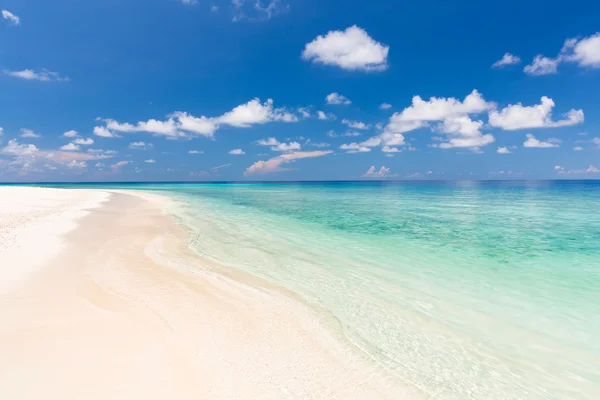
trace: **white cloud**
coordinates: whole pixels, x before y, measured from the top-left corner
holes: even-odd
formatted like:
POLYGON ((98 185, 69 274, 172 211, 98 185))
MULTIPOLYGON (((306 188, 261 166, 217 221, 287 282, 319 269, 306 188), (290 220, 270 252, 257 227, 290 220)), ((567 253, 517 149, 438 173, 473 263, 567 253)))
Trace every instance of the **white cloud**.
POLYGON ((370 152, 371 148, 367 146, 365 146, 359 143, 351 142, 353 143, 347 144, 343 144, 339 146, 340 149, 345 150, 349 153, 370 152))
POLYGON ((551 58, 541 55, 537 55, 531 64, 525 67, 524 72, 531 75, 545 75, 557 73, 558 65, 564 62, 571 62, 576 63, 580 67, 600 68, 600 31, 590 36, 581 39, 575 38, 567 39, 564 44, 560 52, 556 58, 551 58))
POLYGON ((578 124, 584 122, 584 114, 582 110, 571 109, 566 115, 567 118, 559 121, 552 121, 552 110, 555 104, 551 98, 543 96, 539 105, 528 106, 524 106, 520 103, 508 106, 499 111, 493 109, 489 113, 489 124, 494 127, 498 127, 507 130, 515 130, 528 128, 557 127, 569 126, 578 124))
POLYGON ((196 0, 180 0, 183 4, 188 5, 194 5, 198 3, 198 1, 196 0))
POLYGON ((204 152, 202 151, 195 150, 192 150, 188 151, 188 154, 193 154, 195 155, 200 154, 204 154, 204 152))
POLYGON ((4 132, 4 130, 1 126, 0 128, 0 136, 2 136, 4 132))
POLYGON ((528 134, 526 135, 527 139, 523 144, 524 147, 529 148, 550 148, 559 147, 559 145, 549 140, 545 142, 541 141, 537 139, 532 134, 528 134))
POLYGON ((20 129, 20 137, 25 138, 39 138, 40 136, 40 135, 35 133, 33 130, 25 128, 21 128, 23 129, 20 129))
POLYGON ((5 154, 11 155, 18 156, 32 155, 38 153, 39 149, 35 145, 31 144, 19 144, 16 139, 11 139, 8 143, 0 152, 0 153, 5 154))
POLYGON ((244 175, 261 174, 285 171, 288 169, 280 167, 281 165, 292 162, 298 159, 321 157, 333 153, 329 150, 327 151, 321 151, 299 152, 287 153, 265 161, 258 161, 248 167, 244 173, 244 175))
POLYGON ((296 122, 299 120, 295 115, 285 111, 285 108, 273 109, 273 99, 268 99, 266 102, 261 104, 259 99, 255 98, 247 103, 235 107, 232 111, 228 112, 217 118, 218 122, 232 126, 245 128, 257 124, 262 124, 273 121, 296 122))
POLYGON ((70 130, 65 132, 64 132, 62 136, 70 138, 73 138, 78 136, 78 132, 77 132, 74 130, 70 130))
POLYGON ((396 147, 384 146, 383 146, 382 148, 382 152, 389 153, 396 153, 401 151, 396 147))
POLYGON ((87 163, 83 161, 79 161, 73 160, 67 164, 67 167, 70 168, 85 168, 87 167, 87 163))
POLYGON ((18 16, 7 10, 3 9, 2 11, 2 15, 3 19, 7 20, 14 25, 20 25, 20 19, 18 16))
POLYGON ((535 76, 555 74, 557 73, 557 68, 561 60, 560 58, 553 59, 548 57, 545 57, 541 55, 536 55, 531 65, 524 66, 524 72, 530 75, 535 75, 535 76))
POLYGON ((311 146, 319 148, 325 148, 330 147, 330 145, 329 143, 321 142, 314 143, 310 142, 311 143, 307 143, 311 146))
POLYGON ((301 149, 300 143, 294 141, 286 143, 282 143, 273 137, 266 139, 262 139, 256 142, 258 145, 267 146, 271 146, 271 150, 283 152, 296 151, 301 149))
POLYGON ((425 101, 419 96, 414 96, 412 100, 412 105, 406 108, 400 113, 395 113, 390 120, 390 124, 397 123, 407 123, 433 121, 440 121, 452 116, 476 113, 480 113, 494 107, 494 103, 487 103, 477 90, 473 90, 462 102, 455 98, 441 98, 431 97, 429 101, 425 101))
POLYGON ((79 138, 75 140, 74 141, 73 143, 81 145, 92 145, 94 142, 95 141, 91 138, 79 138))
POLYGON ((300 113, 303 118, 310 118, 311 116, 310 112, 307 108, 301 107, 299 108, 298 109, 299 114, 300 113))
POLYGON ((392 105, 388 103, 383 103, 379 105, 379 109, 384 110, 391 109, 392 107, 392 105))
POLYGON ((359 132, 355 131, 351 131, 344 133, 340 136, 349 137, 357 137, 363 135, 359 132))
POLYGON ((476 150, 480 147, 485 146, 494 142, 494 137, 490 134, 482 134, 480 130, 483 125, 483 121, 474 121, 465 114, 460 116, 454 116, 446 118, 442 123, 437 125, 436 130, 447 134, 450 136, 448 141, 439 145, 439 147, 444 149, 455 148, 471 148, 476 150))
POLYGON ((208 118, 204 116, 199 117, 195 117, 185 112, 176 112, 172 115, 177 118, 179 122, 179 129, 192 132, 196 134, 212 138, 215 132, 218 128, 218 124, 215 120, 208 118))
POLYGON ((503 147, 498 147, 497 152, 497 153, 502 154, 509 154, 511 153, 507 146, 503 147))
POLYGON ((327 104, 338 105, 347 105, 351 104, 351 100, 346 97, 336 92, 333 92, 326 96, 326 102, 327 104))
POLYGON ((507 52, 504 55, 501 59, 495 62, 492 66, 492 68, 501 68, 508 65, 513 65, 518 64, 522 61, 521 60, 518 56, 511 55, 513 54, 507 52))
POLYGON ((211 12, 215 13, 218 12, 219 8, 218 6, 214 5, 211 8, 211 12))
POLYGON ((156 163, 156 160, 152 159, 148 159, 143 162, 148 163, 152 164, 156 163))
POLYGON ((586 169, 575 169, 565 170, 564 167, 560 166, 555 166, 554 169, 560 174, 590 174, 600 173, 600 169, 599 169, 593 165, 589 165, 586 169))
POLYGON ((94 135, 107 138, 113 138, 120 137, 109 130, 105 127, 101 126, 95 126, 93 130, 94 135))
POLYGON ((121 123, 111 119, 104 119, 106 126, 98 126, 94 128, 94 133, 99 136, 108 137, 116 137, 115 132, 146 132, 156 135, 165 136, 169 139, 186 138, 188 132, 212 138, 221 125, 228 125, 240 128, 247 128, 257 124, 262 124, 275 121, 290 122, 297 122, 298 118, 295 114, 287 112, 285 108, 274 108, 272 98, 263 103, 256 97, 247 103, 240 105, 218 117, 209 118, 204 116, 196 117, 184 112, 178 111, 169 115, 166 121, 151 119, 147 121, 141 121, 135 124, 121 123))
POLYGON ((348 28, 344 31, 330 31, 324 36, 320 35, 311 42, 306 44, 302 56, 306 60, 321 64, 338 66, 343 69, 350 70, 375 71, 382 71, 388 68, 387 58, 389 51, 389 47, 376 41, 369 36, 366 31, 355 25, 348 28))
POLYGON ((132 149, 137 149, 144 150, 148 149, 153 148, 153 144, 152 143, 148 143, 141 141, 137 141, 139 142, 133 142, 129 144, 129 148, 132 149))
POLYGON ((317 116, 319 120, 335 120, 337 117, 332 113, 330 113, 326 114, 325 112, 321 111, 317 111, 317 116))
POLYGON ((584 148, 580 146, 576 146, 572 149, 575 151, 582 151, 583 149, 584 148))
POLYGON ((100 168, 102 168, 106 166, 106 165, 100 162, 99 162, 95 164, 95 167, 100 168))
POLYGON ((246 19, 251 21, 264 20, 268 20, 273 17, 290 9, 288 4, 282 4, 281 0, 269 0, 265 6, 261 0, 232 0, 232 4, 235 9, 235 14, 232 20, 235 22, 246 19))
POLYGON ((111 119, 105 119, 106 127, 109 131, 114 131, 127 133, 136 132, 147 132, 156 135, 174 138, 185 136, 185 133, 178 131, 174 118, 169 118, 168 120, 164 121, 153 119, 146 121, 141 121, 134 125, 127 123, 120 123, 111 119))
POLYGON ((371 166, 361 177, 374 178, 390 176, 391 174, 390 168, 387 168, 383 166, 378 170, 377 170, 375 166, 371 166))
POLYGON ((80 150, 80 146, 74 143, 69 143, 69 144, 61 146, 60 149, 64 151, 76 151, 80 150))
POLYGON ((404 143, 404 138, 402 134, 419 128, 430 127, 429 121, 443 121, 434 127, 435 130, 450 135, 450 140, 435 147, 446 148, 464 147, 477 148, 491 143, 495 140, 491 134, 483 134, 479 131, 483 125, 483 121, 473 121, 467 114, 478 114, 495 107, 494 103, 487 102, 477 90, 473 90, 463 101, 453 98, 442 98, 432 97, 427 101, 418 96, 413 96, 412 105, 406 108, 401 112, 393 113, 381 137, 385 145, 392 146, 404 143))
POLYGON ((6 75, 18 78, 27 80, 50 81, 69 81, 69 77, 61 77, 58 73, 43 69, 37 72, 33 70, 29 69, 19 71, 5 70, 3 71, 6 75))
POLYGON ((567 40, 563 48, 563 52, 568 52, 569 54, 565 56, 566 61, 576 62, 581 67, 585 67, 600 68, 600 32, 580 40, 573 39, 567 40))
POLYGON ((343 119, 341 122, 346 125, 352 128, 357 129, 366 130, 370 128, 370 125, 365 124, 364 122, 348 120, 349 119, 343 119))
POLYGON ((246 153, 243 150, 238 148, 239 149, 234 149, 230 151, 229 150, 229 154, 234 155, 243 155, 246 153))

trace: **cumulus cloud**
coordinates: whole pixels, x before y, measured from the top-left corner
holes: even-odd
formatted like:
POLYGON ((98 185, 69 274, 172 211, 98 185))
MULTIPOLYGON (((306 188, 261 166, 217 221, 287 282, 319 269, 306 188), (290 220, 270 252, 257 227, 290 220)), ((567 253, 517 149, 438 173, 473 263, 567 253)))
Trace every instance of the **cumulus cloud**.
POLYGON ((539 105, 528 106, 524 106, 520 103, 508 106, 499 111, 494 109, 489 112, 489 124, 494 127, 498 127, 507 130, 514 130, 530 128, 557 127, 569 126, 579 124, 584 121, 584 114, 582 110, 571 109, 566 115, 566 119, 556 121, 552 121, 552 110, 555 105, 554 101, 550 98, 543 96, 539 105))
POLYGON ((391 173, 390 168, 386 168, 385 166, 382 166, 378 171, 375 166, 371 166, 362 176, 362 177, 371 178, 379 178, 389 176, 391 176, 391 173))
POLYGON ((297 109, 299 110, 298 111, 302 117, 307 119, 311 117, 310 111, 307 108, 301 107, 297 109))
POLYGON ((414 96, 411 105, 403 110, 392 115, 384 131, 380 136, 384 145, 393 146, 405 143, 403 133, 425 127, 430 127, 436 131, 446 133, 449 137, 448 141, 437 146, 441 148, 453 148, 458 147, 477 148, 494 142, 492 134, 482 134, 480 130, 483 125, 483 121, 474 121, 467 115, 481 113, 495 107, 494 103, 487 102, 477 90, 473 90, 463 101, 455 98, 442 98, 432 97, 428 100, 424 100, 419 96, 414 96), (432 127, 430 123, 436 121, 442 122, 432 127))
POLYGON ((80 146, 74 143, 69 143, 69 144, 61 146, 60 149, 64 151, 76 151, 80 150, 80 146))
POLYGON ((582 151, 583 149, 584 148, 580 146, 576 146, 572 149, 575 151, 582 151))
POLYGON ((376 41, 368 35, 366 31, 355 25, 348 28, 344 31, 330 31, 324 36, 320 35, 311 42, 306 44, 302 56, 305 60, 320 64, 337 66, 346 70, 377 71, 382 71, 388 68, 387 60, 390 47, 376 41))
POLYGON ((365 124, 364 122, 348 120, 349 119, 344 119, 340 122, 343 124, 355 129, 357 129, 366 130, 370 128, 370 125, 365 124))
POLYGON ((87 167, 87 163, 83 161, 79 161, 73 160, 67 164, 67 167, 70 168, 78 168, 78 169, 87 167))
POLYGON ((508 65, 513 65, 518 64, 522 61, 521 60, 518 56, 511 55, 513 54, 507 52, 504 55, 501 59, 495 62, 492 66, 492 68, 501 68, 508 65))
POLYGON ((20 25, 20 17, 5 9, 2 10, 2 18, 8 21, 12 24, 16 26, 16 25, 20 25))
POLYGON ((152 164, 156 163, 156 160, 152 159, 148 159, 143 162, 148 163, 152 164))
POLYGON ((580 39, 571 39, 566 41, 563 50, 565 60, 572 62, 576 62, 580 67, 585 67, 600 68, 600 32, 590 36, 580 39))
POLYGON ((293 114, 286 111, 285 108, 273 109, 273 99, 268 99, 266 102, 261 104, 260 100, 256 98, 245 104, 240 105, 236 107, 231 111, 224 114, 216 119, 220 123, 236 127, 246 128, 256 124, 262 124, 273 121, 293 122, 297 122, 298 118, 293 114))
POLYGON ((364 144, 360 143, 353 142, 348 144, 343 144, 338 147, 343 150, 344 150, 348 153, 353 153, 370 152, 372 146, 365 146, 364 144))
POLYGON ((35 71, 30 69, 26 69, 20 71, 4 70, 5 75, 27 80, 50 81, 69 81, 69 78, 60 76, 58 73, 43 69, 39 71, 35 71))
POLYGON ((243 155, 246 153, 243 150, 238 148, 239 149, 233 149, 229 151, 229 154, 232 155, 243 155))
POLYGON ((19 144, 16 139, 11 139, 7 144, 0 152, 3 154, 13 155, 17 156, 30 155, 37 153, 39 150, 35 145, 31 144, 19 144))
POLYGON ((129 148, 132 149, 144 150, 148 149, 153 148, 153 144, 152 143, 148 143, 141 141, 137 141, 139 142, 133 142, 129 144, 129 148))
POLYGON ((283 154, 265 161, 258 161, 246 169, 244 175, 273 173, 287 170, 287 168, 280 167, 284 164, 290 163, 299 159, 320 157, 333 153, 329 150, 327 151, 317 151, 301 152, 301 151, 283 154))
POLYGON ((593 165, 589 165, 587 168, 583 169, 572 169, 566 170, 564 167, 560 166, 555 166, 554 168, 557 173, 562 174, 593 174, 600 173, 600 169, 599 169, 593 165))
POLYGON ((300 143, 293 141, 286 143, 279 142, 278 140, 273 137, 266 139, 262 139, 256 142, 259 145, 266 146, 270 146, 273 151, 287 152, 292 151, 296 151, 301 149, 300 143))
POLYGON ((559 54, 554 58, 546 57, 542 55, 537 55, 534 59, 532 63, 524 68, 524 72, 531 75, 545 75, 557 73, 557 69, 560 64, 566 62, 576 63, 579 67, 586 68, 600 68, 600 31, 590 36, 582 38, 572 38, 566 40, 559 54))
POLYGON ((73 143, 80 145, 92 145, 94 142, 95 141, 91 138, 76 138, 73 143))
POLYGON ((531 134, 527 134, 526 136, 527 140, 523 143, 523 146, 529 148, 550 148, 559 147, 559 145, 554 141, 549 140, 545 142, 539 140, 535 138, 535 136, 531 134))
POLYGON ((73 138, 78 136, 78 132, 74 130, 71 130, 64 132, 62 136, 70 138, 73 138))
POLYGON ((180 0, 182 4, 189 5, 194 5, 198 3, 198 1, 196 0, 180 0))
POLYGON ((204 152, 202 151, 194 150, 190 150, 189 149, 188 154, 193 154, 195 155, 200 154, 204 154, 204 152))
POLYGON ((218 128, 218 124, 215 120, 208 118, 204 116, 199 117, 195 117, 185 112, 176 112, 172 115, 177 118, 179 122, 179 129, 195 133, 196 134, 212 138, 215 132, 218 128))
POLYGON ((392 107, 392 105, 388 103, 383 103, 379 105, 379 109, 384 110, 391 109, 392 107))
POLYGON ((338 118, 332 113, 326 113, 322 111, 317 111, 317 116, 319 120, 334 120, 338 118))
POLYGON ((346 97, 336 92, 333 92, 326 96, 326 102, 327 104, 338 105, 347 105, 351 104, 351 100, 346 97))
POLYGON ((179 132, 174 119, 170 118, 168 120, 164 121, 153 119, 146 121, 141 121, 134 125, 127 123, 120 123, 111 119, 105 119, 106 127, 109 131, 113 131, 126 133, 139 132, 147 132, 158 136, 177 137, 185 136, 184 132, 179 132))
POLYGON ((227 125, 240 128, 247 128, 257 124, 263 124, 274 121, 289 122, 298 122, 298 117, 294 114, 289 112, 284 108, 274 108, 272 98, 263 103, 257 97, 247 103, 240 105, 218 117, 196 117, 185 112, 178 111, 173 113, 164 121, 152 119, 134 124, 126 123, 120 123, 111 119, 104 119, 105 126, 98 126, 94 128, 94 133, 99 136, 108 137, 116 137, 115 132, 129 133, 134 132, 147 132, 159 136, 164 136, 170 139, 175 139, 188 137, 188 133, 191 133, 212 138, 221 125, 227 125))
POLYGON ((497 152, 497 153, 502 154, 509 154, 511 153, 507 146, 503 147, 498 147, 497 152))
POLYGON ((25 128, 21 128, 23 129, 20 129, 20 137, 25 138, 39 138, 40 136, 40 135, 35 133, 33 130, 25 128))
POLYGON ((545 57, 541 55, 536 55, 532 63, 524 67, 524 71, 526 74, 533 75, 537 76, 544 75, 556 74, 558 66, 561 61, 561 58, 552 59, 554 58, 545 57))
POLYGON ((94 135, 107 138, 113 138, 120 137, 106 128, 107 127, 101 126, 95 126, 93 130, 94 135))

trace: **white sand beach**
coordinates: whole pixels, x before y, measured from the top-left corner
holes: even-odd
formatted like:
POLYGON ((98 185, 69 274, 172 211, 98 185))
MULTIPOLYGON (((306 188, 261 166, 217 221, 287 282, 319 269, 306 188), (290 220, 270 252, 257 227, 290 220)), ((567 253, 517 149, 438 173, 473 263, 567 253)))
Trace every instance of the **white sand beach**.
POLYGON ((387 399, 416 398, 413 392, 400 386, 340 341, 338 330, 328 328, 314 312, 290 295, 257 279, 210 264, 191 252, 186 245, 186 232, 165 213, 166 199, 152 194, 66 189, 0 187, 0 399, 387 399))

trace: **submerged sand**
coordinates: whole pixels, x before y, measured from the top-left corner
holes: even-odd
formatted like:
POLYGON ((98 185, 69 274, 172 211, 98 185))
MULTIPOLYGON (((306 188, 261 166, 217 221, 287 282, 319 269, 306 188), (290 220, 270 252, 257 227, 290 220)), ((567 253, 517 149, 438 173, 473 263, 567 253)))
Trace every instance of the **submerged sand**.
POLYGON ((414 392, 403 387, 343 341, 341 331, 288 293, 263 281, 202 260, 187 247, 187 234, 164 210, 170 206, 165 198, 150 194, 80 190, 0 188, 0 283, 0 399, 369 399, 416 398, 414 392))

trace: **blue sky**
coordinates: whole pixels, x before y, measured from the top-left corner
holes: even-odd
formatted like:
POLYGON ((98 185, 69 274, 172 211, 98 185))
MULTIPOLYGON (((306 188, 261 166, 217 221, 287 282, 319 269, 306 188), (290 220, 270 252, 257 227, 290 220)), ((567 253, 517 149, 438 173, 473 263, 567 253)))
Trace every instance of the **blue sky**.
POLYGON ((299 180, 372 179, 481 179, 600 178, 600 34, 598 1, 575 1, 566 6, 539 1, 481 4, 471 1, 304 1, 106 0, 101 2, 0 0, 0 128, 0 181, 299 180))

